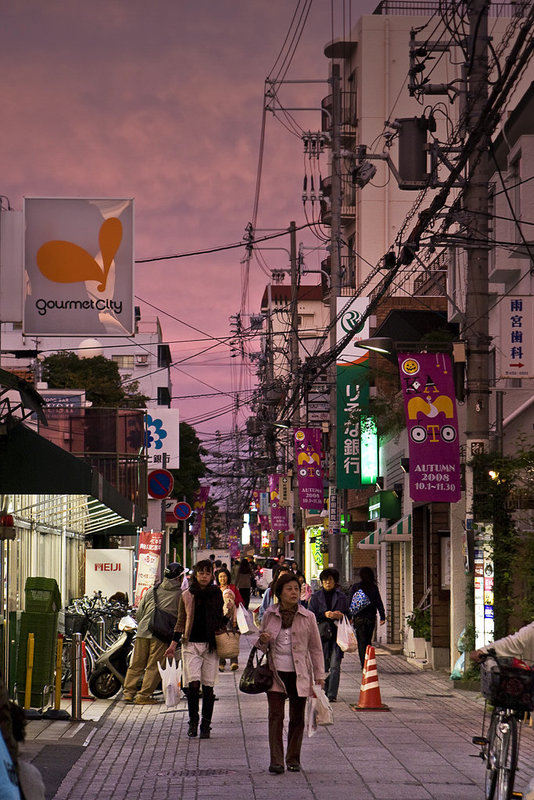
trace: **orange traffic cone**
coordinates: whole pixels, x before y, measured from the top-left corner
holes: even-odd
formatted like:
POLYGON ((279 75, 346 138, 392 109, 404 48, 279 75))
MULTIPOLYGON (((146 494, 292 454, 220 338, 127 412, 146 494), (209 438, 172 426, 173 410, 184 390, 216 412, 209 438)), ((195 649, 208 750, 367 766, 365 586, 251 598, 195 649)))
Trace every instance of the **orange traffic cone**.
POLYGON ((381 702, 381 698, 378 680, 378 675, 376 663, 375 648, 369 644, 366 650, 364 665, 362 675, 362 681, 360 689, 360 695, 358 704, 349 706, 356 711, 390 711, 389 707, 381 702))

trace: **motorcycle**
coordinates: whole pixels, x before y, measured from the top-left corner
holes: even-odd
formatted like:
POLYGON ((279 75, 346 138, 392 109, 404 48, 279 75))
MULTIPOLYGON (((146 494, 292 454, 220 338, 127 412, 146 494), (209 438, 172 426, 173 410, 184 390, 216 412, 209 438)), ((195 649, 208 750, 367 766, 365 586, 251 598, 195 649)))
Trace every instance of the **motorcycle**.
POLYGON ((114 696, 122 687, 129 664, 135 638, 137 626, 135 619, 128 614, 120 620, 118 624, 120 634, 114 643, 96 659, 95 664, 88 681, 89 690, 94 696, 100 699, 108 699, 114 696))

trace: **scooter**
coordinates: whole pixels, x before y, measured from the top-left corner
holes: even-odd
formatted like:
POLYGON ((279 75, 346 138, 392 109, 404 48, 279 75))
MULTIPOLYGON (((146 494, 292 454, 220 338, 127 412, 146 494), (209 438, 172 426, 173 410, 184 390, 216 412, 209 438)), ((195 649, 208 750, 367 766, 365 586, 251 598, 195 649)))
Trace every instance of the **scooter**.
POLYGON ((115 642, 101 655, 97 659, 88 681, 89 690, 96 697, 100 699, 108 699, 112 697, 119 691, 123 684, 129 664, 135 638, 137 626, 135 619, 128 614, 120 620, 118 624, 120 634, 115 642))

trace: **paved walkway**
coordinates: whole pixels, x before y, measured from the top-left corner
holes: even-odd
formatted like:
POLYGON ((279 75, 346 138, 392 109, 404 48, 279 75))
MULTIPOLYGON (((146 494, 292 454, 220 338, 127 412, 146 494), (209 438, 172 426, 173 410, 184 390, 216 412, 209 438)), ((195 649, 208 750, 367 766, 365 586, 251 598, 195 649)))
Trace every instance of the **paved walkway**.
MULTIPOLYGON (((358 702, 361 674, 355 654, 344 656, 339 701, 334 705, 335 725, 319 729, 313 738, 305 739, 302 752, 302 773, 268 774, 267 705, 265 696, 250 697, 238 692, 239 672, 220 674, 211 740, 188 739, 185 702, 175 712, 166 712, 163 706, 130 706, 119 700, 84 704, 85 713, 100 720, 77 723, 30 722, 26 754, 40 767, 47 785, 48 797, 57 800, 218 800, 276 800, 282 791, 296 800, 430 800, 479 800, 484 796, 484 766, 470 740, 480 730, 484 706, 478 693, 455 690, 445 674, 419 670, 400 656, 378 651, 377 660, 381 697, 390 712, 355 712, 349 705, 358 702)), ((523 726, 517 789, 524 789, 534 773, 534 729, 523 726)), ((240 664, 244 664, 253 637, 242 637, 240 664)))

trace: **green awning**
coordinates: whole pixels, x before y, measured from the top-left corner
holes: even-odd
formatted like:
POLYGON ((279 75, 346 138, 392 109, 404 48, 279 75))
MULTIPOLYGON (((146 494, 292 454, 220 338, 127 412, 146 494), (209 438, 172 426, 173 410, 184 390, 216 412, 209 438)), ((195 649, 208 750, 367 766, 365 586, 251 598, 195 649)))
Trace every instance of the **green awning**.
POLYGON ((380 549, 380 545, 378 537, 378 531, 374 531, 359 542, 357 546, 360 549, 373 549, 375 550, 380 549))
POLYGON ((380 542, 404 542, 412 540, 412 520, 411 515, 407 515, 390 527, 384 530, 379 529, 378 534, 379 534, 378 538, 380 542))
MULTIPOLYGON (((25 495, 67 495, 75 497, 75 513, 82 514, 85 532, 89 534, 105 530, 110 527, 125 524, 141 527, 144 523, 140 510, 132 501, 122 495, 94 469, 90 465, 50 442, 22 424, 4 426, 0 433, 0 494, 25 495), (83 512, 80 511, 80 497, 87 497, 83 512)), ((43 501, 42 506, 46 507, 48 501, 43 501)))

